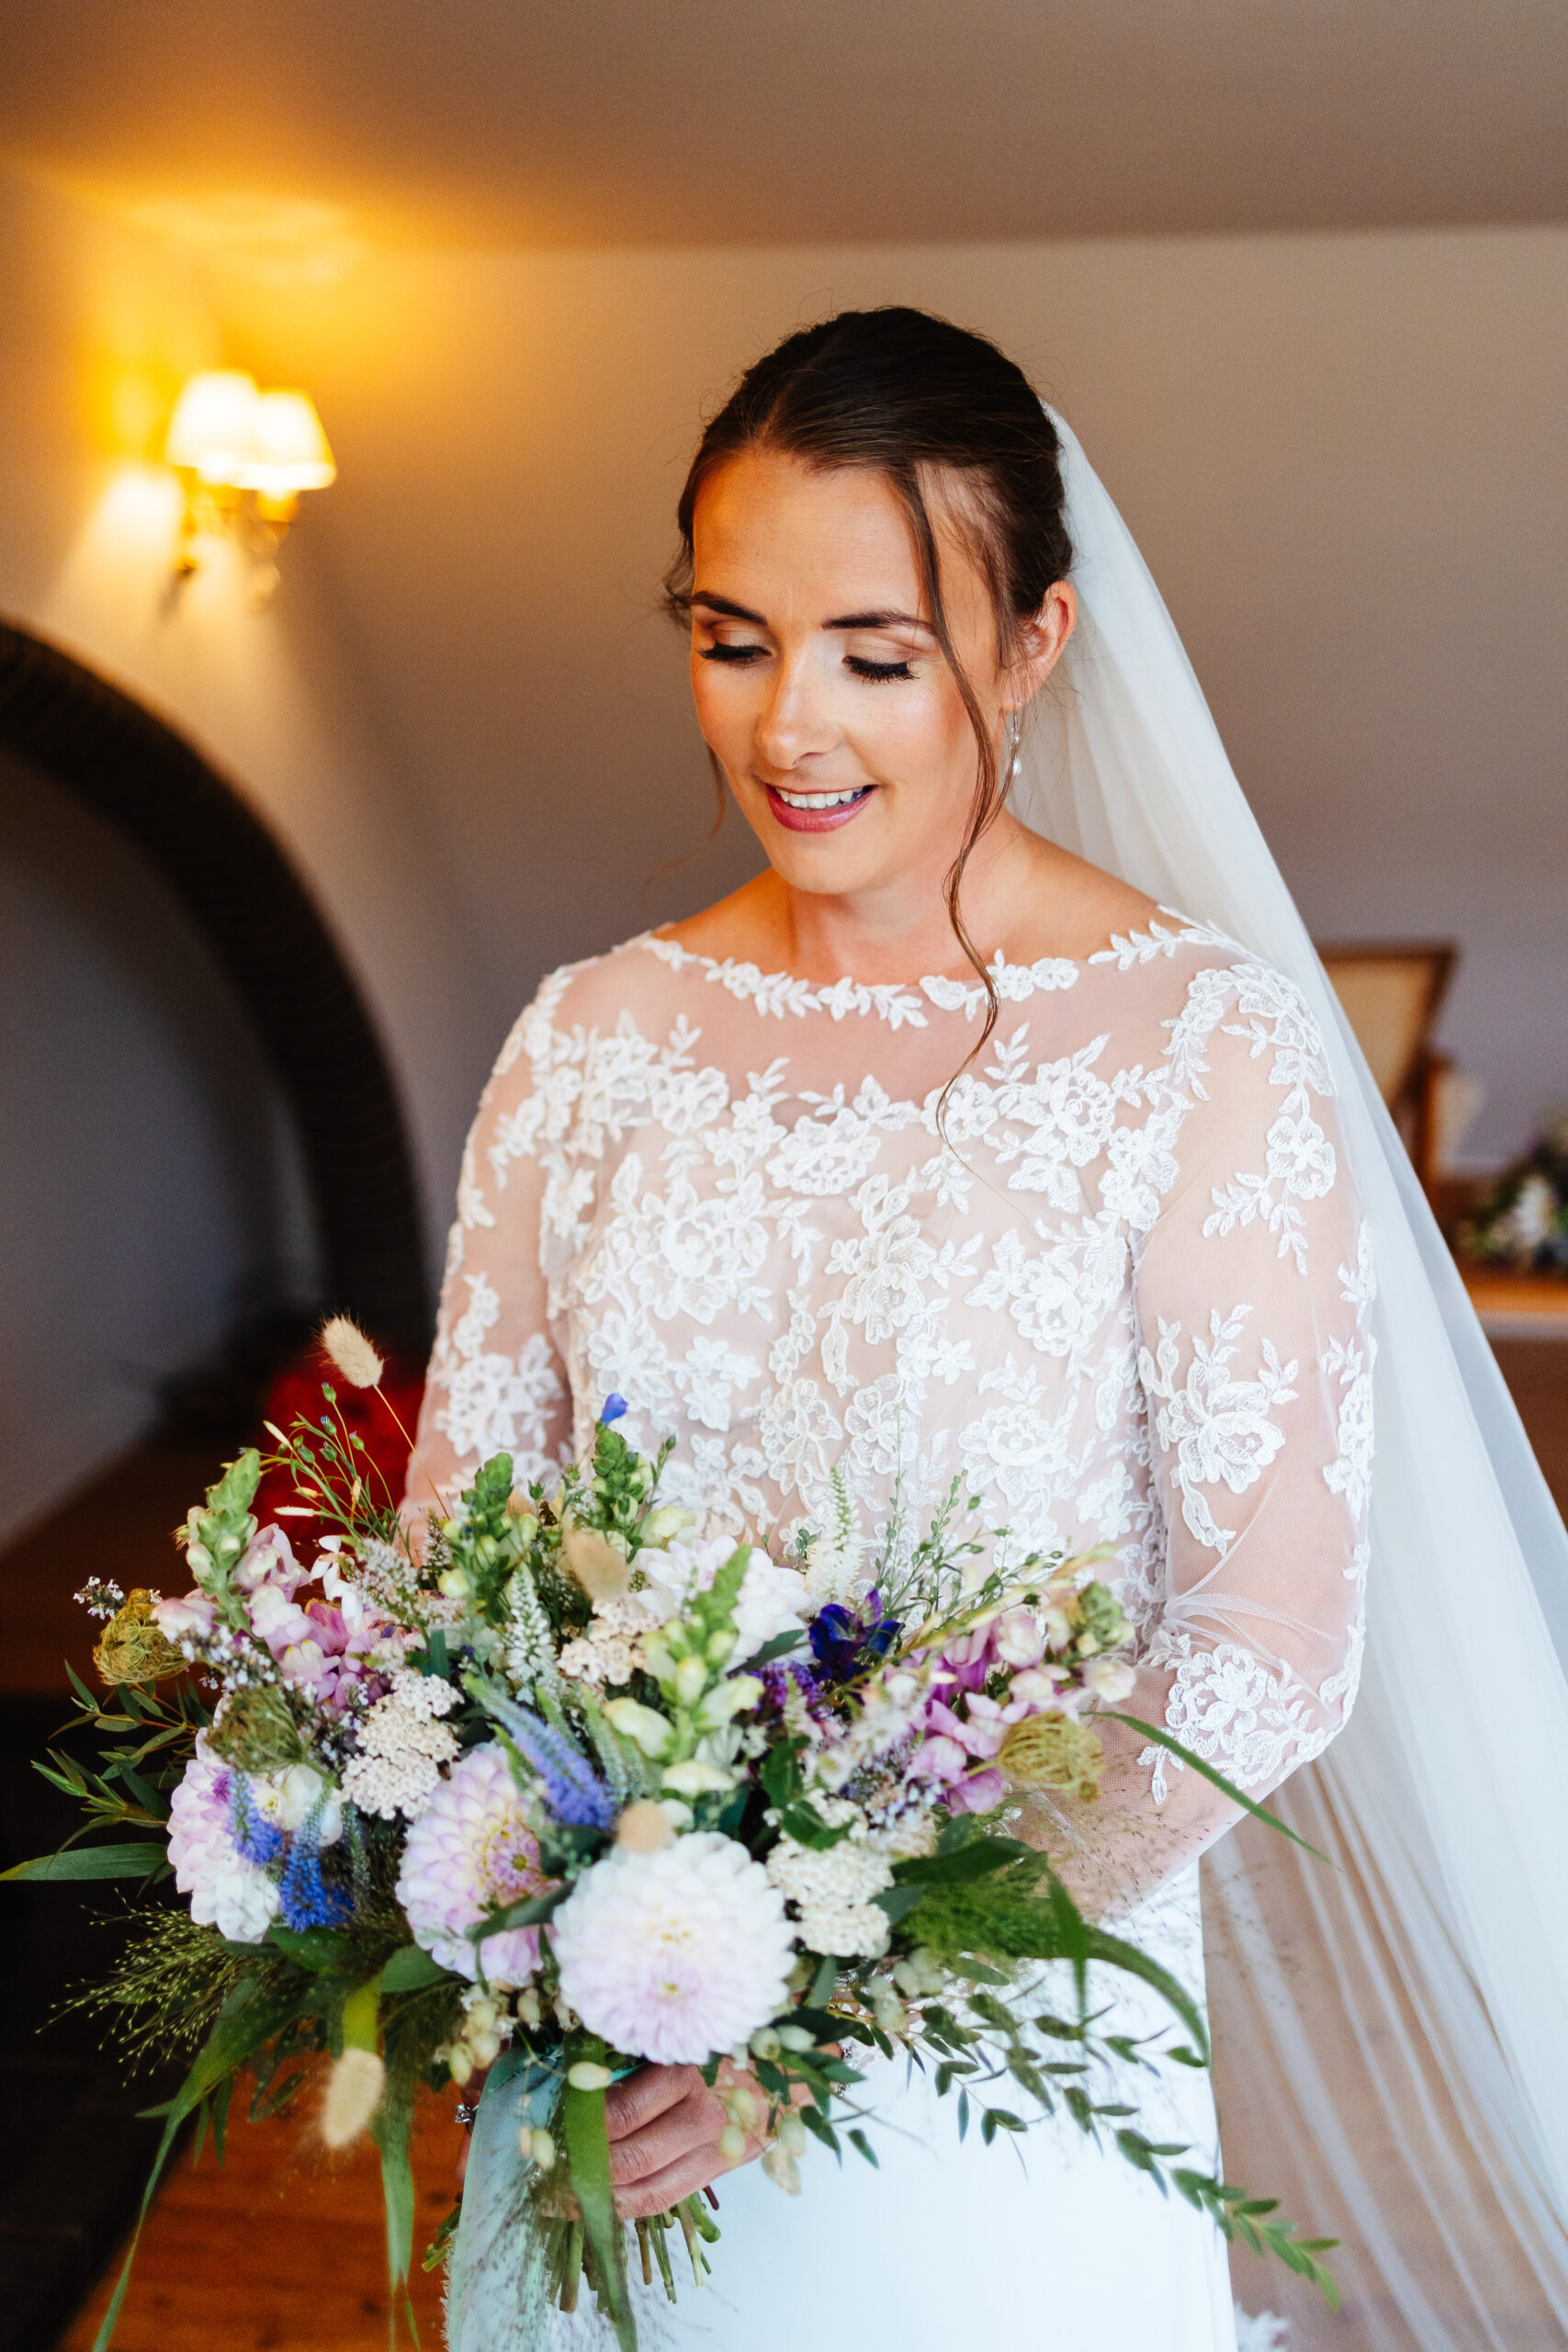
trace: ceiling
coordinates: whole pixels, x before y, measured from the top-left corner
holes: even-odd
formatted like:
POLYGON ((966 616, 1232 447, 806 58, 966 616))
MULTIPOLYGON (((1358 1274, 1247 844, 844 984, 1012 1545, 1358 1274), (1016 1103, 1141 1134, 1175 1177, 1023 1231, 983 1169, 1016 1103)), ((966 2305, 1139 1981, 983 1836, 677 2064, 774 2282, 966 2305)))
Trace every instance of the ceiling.
POLYGON ((556 245, 976 240, 1541 221, 1568 218, 1568 5, 1546 0, 0 0, 0 154, 99 198, 145 209, 288 199, 376 241, 556 245))

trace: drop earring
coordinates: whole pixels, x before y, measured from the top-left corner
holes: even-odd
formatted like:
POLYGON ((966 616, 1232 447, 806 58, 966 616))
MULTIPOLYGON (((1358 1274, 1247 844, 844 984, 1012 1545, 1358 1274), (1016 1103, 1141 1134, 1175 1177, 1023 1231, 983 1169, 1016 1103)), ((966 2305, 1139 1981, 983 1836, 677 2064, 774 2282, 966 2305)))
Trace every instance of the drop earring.
POLYGON ((1008 715, 1005 759, 1005 775, 1004 792, 1017 783, 1021 774, 1021 713, 1015 707, 1008 715))

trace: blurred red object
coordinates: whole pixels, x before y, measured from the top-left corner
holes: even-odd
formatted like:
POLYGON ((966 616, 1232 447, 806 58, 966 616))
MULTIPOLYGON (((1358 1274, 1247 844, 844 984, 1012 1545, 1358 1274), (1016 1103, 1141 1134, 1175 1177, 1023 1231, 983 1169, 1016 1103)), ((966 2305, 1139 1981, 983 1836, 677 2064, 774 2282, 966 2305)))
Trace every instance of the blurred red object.
MULTIPOLYGON (((321 1395, 323 1385, 334 1389, 337 1413, 362 1442, 355 1461, 370 1464, 369 1487, 376 1502, 383 1500, 381 1480, 394 1503, 400 1502, 424 1385, 423 1366, 392 1353, 384 1354, 385 1369, 378 1391, 350 1388, 313 1339, 276 1374, 265 1394, 265 1419, 288 1433, 297 1417, 317 1426, 333 1412, 321 1395)), ((270 1468, 262 1479, 253 1509, 264 1525, 283 1508, 299 1508, 288 1474, 270 1468)), ((276 1442, 262 1431, 255 1440, 265 1453, 274 1449, 276 1442)), ((307 1522, 296 1518, 284 1522, 297 1534, 305 1530, 307 1522)))

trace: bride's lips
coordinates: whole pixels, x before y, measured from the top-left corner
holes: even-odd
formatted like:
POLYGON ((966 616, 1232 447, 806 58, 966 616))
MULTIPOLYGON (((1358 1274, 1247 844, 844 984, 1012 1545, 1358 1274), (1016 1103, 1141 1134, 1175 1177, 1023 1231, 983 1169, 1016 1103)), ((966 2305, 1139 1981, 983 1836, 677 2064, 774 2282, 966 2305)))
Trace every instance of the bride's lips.
POLYGON ((853 799, 825 807, 805 808, 791 806, 773 786, 765 784, 764 787, 773 815, 785 829, 805 832, 820 832, 835 830, 851 820, 867 803, 874 788, 871 786, 860 787, 853 799))

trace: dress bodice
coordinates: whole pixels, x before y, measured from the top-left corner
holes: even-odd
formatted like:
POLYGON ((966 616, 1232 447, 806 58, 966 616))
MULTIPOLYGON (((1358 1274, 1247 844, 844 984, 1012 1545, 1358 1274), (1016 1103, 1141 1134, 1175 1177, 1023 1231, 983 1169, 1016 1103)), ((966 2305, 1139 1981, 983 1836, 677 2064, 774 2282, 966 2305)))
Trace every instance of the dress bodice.
MULTIPOLYGON (((1142 1675, 1127 1711, 1168 1728, 1249 1790, 1264 1790, 1327 1743, 1355 1692, 1371 1453, 1371 1262, 1335 1121, 1332 1078, 1310 1014, 1291 982, 1207 927, 1166 916, 1084 960, 992 966, 1001 1018, 973 1063, 987 999, 975 981, 821 985, 694 954, 653 934, 549 977, 503 1047, 468 1145, 410 1499, 455 1491, 486 1455, 506 1448, 531 1476, 583 1447, 607 1392, 628 1398, 627 1434, 645 1445, 677 1435, 660 1492, 720 1525, 782 1533, 821 1510, 837 1464, 872 1530, 916 1541, 953 1479, 1012 1554, 1113 1544, 1122 1599, 1137 1623, 1142 1675)), ((1122 1798, 1163 1821, 1172 1867, 1230 1817, 1209 1787, 1156 1747, 1122 1758, 1122 1798)))

